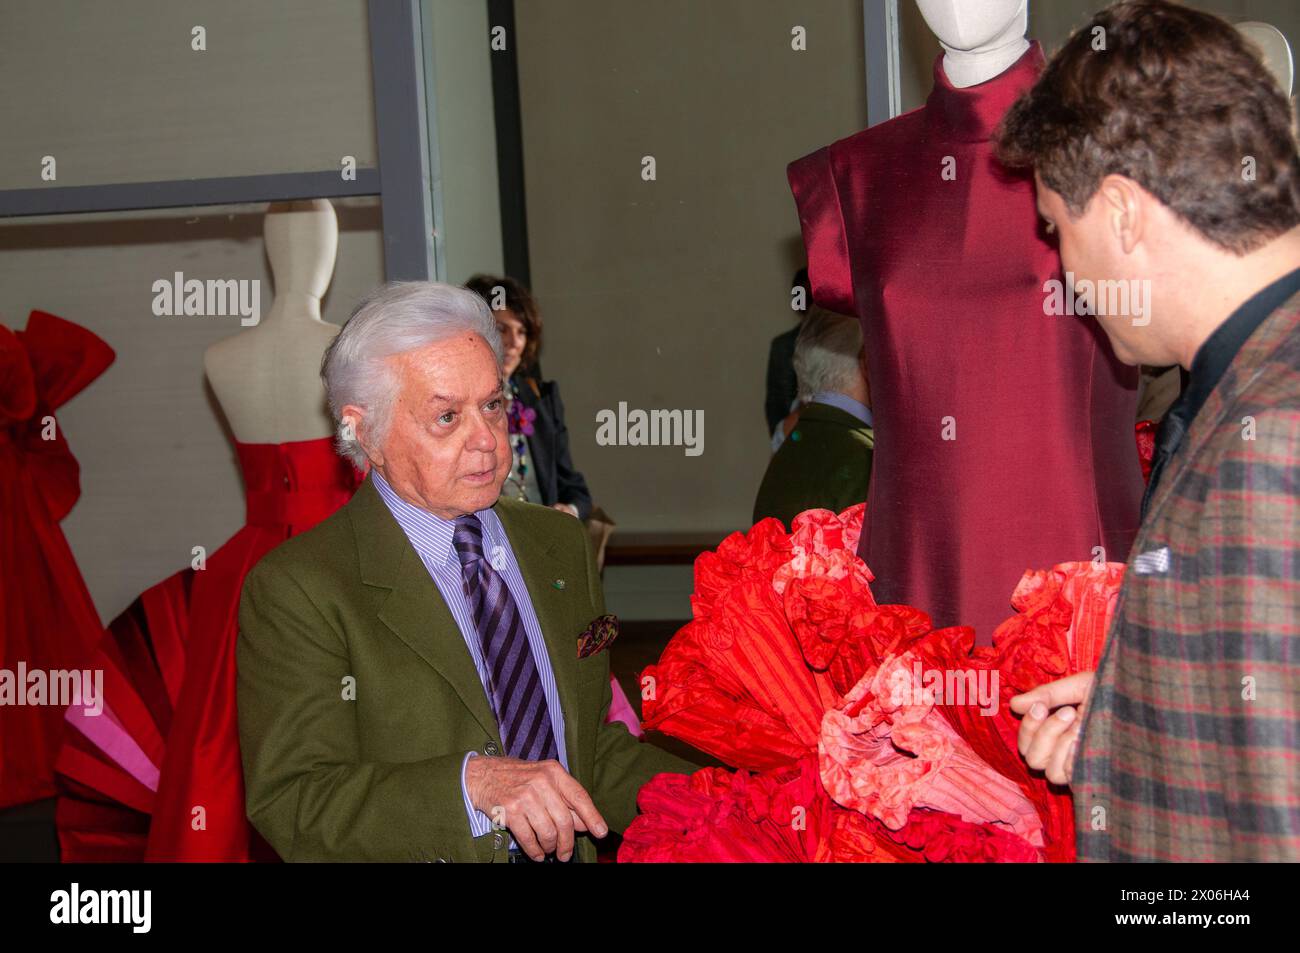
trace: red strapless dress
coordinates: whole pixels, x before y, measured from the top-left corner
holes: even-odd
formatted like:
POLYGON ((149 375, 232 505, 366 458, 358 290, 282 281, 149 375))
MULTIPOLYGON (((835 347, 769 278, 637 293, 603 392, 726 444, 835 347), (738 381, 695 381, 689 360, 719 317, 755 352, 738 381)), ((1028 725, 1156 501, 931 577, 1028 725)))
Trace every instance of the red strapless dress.
MULTIPOLYGON (((52 413, 96 379, 116 359, 113 350, 92 332, 46 312, 32 311, 25 330, 16 332, 0 325, 0 665, 13 692, 25 692, 26 685, 17 682, 20 662, 27 672, 88 668, 102 624, 59 524, 80 497, 79 467, 52 413)), ((19 705, 16 693, 0 710, 0 809, 55 795, 54 766, 62 737, 62 709, 55 704, 19 705)))
POLYGON ((95 719, 73 706, 68 713, 69 728, 58 766, 65 791, 58 807, 57 820, 64 861, 227 861, 274 860, 275 855, 246 820, 237 727, 235 650, 238 605, 244 578, 261 557, 283 541, 317 524, 349 500, 362 476, 335 452, 330 438, 279 444, 236 444, 247 500, 247 524, 207 559, 205 567, 185 569, 148 590, 110 624, 102 640, 97 665, 105 669, 105 713, 95 719))

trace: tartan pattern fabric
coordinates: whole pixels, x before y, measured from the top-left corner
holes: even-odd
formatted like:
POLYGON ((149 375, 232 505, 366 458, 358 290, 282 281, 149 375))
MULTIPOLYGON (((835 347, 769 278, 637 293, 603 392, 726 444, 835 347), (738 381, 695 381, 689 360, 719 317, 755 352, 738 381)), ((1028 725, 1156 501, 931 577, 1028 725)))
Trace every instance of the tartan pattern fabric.
POLYGON ((1116 615, 1085 715, 1073 777, 1079 861, 1296 861, 1300 859, 1300 296, 1296 294, 1264 320, 1237 354, 1196 418, 1162 479, 1133 547, 1116 615))

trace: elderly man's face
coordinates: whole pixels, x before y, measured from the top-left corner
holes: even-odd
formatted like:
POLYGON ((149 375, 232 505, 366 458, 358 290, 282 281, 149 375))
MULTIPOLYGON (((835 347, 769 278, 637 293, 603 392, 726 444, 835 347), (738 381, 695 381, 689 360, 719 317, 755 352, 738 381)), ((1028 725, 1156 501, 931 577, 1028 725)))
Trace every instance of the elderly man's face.
POLYGON ((499 368, 490 347, 478 334, 469 333, 391 358, 398 378, 398 391, 387 435, 375 464, 402 498, 448 520, 495 504, 511 466, 506 409, 499 368))

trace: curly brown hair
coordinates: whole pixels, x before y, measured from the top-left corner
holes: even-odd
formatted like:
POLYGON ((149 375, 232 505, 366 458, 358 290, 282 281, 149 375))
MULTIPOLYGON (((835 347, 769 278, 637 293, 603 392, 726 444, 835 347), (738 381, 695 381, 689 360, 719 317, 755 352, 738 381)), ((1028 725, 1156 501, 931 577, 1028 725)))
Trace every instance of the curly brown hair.
POLYGON ((997 135, 998 157, 1009 168, 1032 166, 1046 185, 1059 194, 1073 215, 1081 214, 1107 174, 1123 175, 1142 186, 1208 241, 1235 254, 1246 254, 1300 223, 1300 170, 1291 105, 1253 46, 1221 18, 1164 0, 1136 0, 1110 6, 1077 31, 1051 60, 1038 80, 1010 109, 997 135))
POLYGON ((498 301, 504 302, 504 308, 514 313, 525 327, 527 339, 520 361, 521 369, 527 371, 535 366, 542 339, 542 320, 538 306, 530 291, 521 283, 511 277, 476 274, 467 280, 464 287, 480 296, 492 309, 498 301))

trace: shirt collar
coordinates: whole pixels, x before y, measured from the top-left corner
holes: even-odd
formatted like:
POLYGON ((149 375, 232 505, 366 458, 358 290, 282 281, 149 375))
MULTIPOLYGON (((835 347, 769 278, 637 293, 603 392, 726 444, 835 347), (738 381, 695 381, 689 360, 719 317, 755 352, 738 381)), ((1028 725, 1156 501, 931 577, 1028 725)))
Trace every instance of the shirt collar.
POLYGON ((1236 309, 1210 336, 1199 348, 1192 362, 1188 386, 1179 402, 1185 422, 1190 424, 1224 375, 1237 354, 1254 332, 1275 310, 1300 289, 1300 269, 1297 269, 1262 289, 1236 309))
POLYGON ((873 418, 871 410, 866 405, 847 395, 840 392, 830 391, 823 391, 813 394, 809 399, 809 403, 819 403, 835 407, 852 415, 861 421, 868 427, 873 427, 873 418))
POLYGON ((1203 343, 1194 356, 1187 385, 1163 418, 1157 434, 1151 471, 1143 498, 1142 511, 1145 515, 1166 467, 1176 452, 1195 418, 1210 396, 1245 343, 1273 312, 1300 289, 1300 268, 1262 289, 1236 309, 1203 343))
MULTIPOLYGON (((371 476, 376 489, 412 545, 420 555, 429 559, 436 565, 445 564, 452 556, 452 548, 455 525, 453 521, 442 518, 402 499, 375 468, 371 468, 371 476)), ((491 552, 491 546, 501 544, 497 532, 499 525, 494 511, 489 508, 477 512, 485 538, 484 552, 491 552)))

